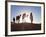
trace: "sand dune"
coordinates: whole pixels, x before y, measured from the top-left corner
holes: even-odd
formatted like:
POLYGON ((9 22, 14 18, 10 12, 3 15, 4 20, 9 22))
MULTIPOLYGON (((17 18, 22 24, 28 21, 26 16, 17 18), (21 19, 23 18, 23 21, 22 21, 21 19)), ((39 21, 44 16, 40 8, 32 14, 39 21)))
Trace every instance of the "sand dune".
POLYGON ((34 24, 28 23, 17 23, 19 24, 11 22, 11 31, 21 31, 32 30, 40 30, 41 28, 41 24, 37 24, 33 23, 34 24))

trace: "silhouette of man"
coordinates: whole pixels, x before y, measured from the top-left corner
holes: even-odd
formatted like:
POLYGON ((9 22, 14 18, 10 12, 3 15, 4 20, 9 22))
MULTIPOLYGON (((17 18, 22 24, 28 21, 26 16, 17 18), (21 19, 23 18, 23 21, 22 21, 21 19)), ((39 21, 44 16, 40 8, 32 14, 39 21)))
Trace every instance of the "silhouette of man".
POLYGON ((31 12, 30 14, 31 24, 33 21, 33 16, 31 12))
POLYGON ((15 24, 15 18, 13 16, 13 21, 15 24))

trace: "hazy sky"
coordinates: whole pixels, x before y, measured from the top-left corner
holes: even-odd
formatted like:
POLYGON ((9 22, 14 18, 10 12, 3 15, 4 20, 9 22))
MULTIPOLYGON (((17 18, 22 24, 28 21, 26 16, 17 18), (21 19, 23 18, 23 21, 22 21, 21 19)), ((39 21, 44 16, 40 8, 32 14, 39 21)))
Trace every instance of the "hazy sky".
POLYGON ((32 12, 33 16, 33 22, 36 23, 40 23, 41 21, 41 7, 39 6, 23 6, 11 5, 11 19, 12 21, 13 17, 15 17, 19 14, 23 12, 32 12))

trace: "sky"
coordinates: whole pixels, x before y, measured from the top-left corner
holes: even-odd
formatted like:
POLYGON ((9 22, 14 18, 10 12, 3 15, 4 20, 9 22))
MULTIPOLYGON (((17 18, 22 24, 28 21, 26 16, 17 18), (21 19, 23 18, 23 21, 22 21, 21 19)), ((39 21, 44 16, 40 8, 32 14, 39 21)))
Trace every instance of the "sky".
POLYGON ((14 16, 15 17, 19 14, 23 12, 32 12, 33 16, 33 22, 36 23, 41 23, 41 7, 39 6, 23 6, 15 5, 11 5, 11 19, 12 21, 14 16))

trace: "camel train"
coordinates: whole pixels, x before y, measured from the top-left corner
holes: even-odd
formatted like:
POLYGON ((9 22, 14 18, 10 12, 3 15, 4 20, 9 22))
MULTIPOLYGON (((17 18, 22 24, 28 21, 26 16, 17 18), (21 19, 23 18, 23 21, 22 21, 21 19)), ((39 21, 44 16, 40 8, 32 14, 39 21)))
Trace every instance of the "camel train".
POLYGON ((33 14, 31 13, 23 13, 17 16, 15 17, 17 18, 13 18, 13 22, 18 23, 33 23, 33 14))

